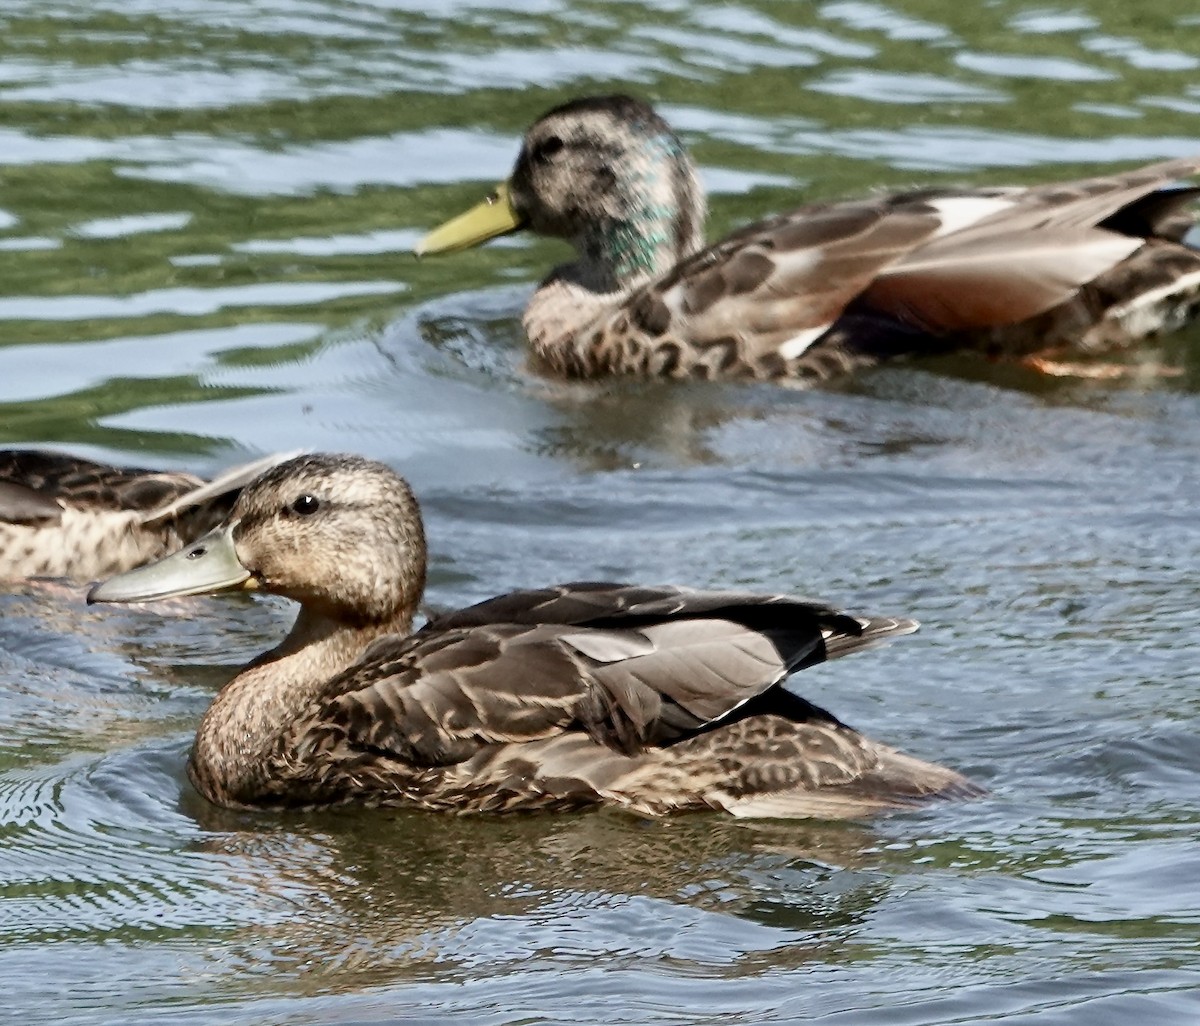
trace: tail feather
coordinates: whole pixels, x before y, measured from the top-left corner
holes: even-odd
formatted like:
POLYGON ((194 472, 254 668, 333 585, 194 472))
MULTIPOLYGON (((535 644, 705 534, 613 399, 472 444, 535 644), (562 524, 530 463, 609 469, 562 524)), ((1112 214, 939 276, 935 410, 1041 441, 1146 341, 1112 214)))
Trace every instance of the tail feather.
POLYGON ((875 768, 847 784, 812 790, 800 788, 739 797, 724 795, 711 796, 723 810, 738 818, 785 818, 856 819, 887 811, 911 809, 936 801, 978 798, 987 794, 986 789, 953 770, 905 754, 887 745, 876 745, 879 760, 875 768))
POLYGON ((913 619, 892 617, 869 618, 865 617, 855 617, 861 629, 859 633, 853 634, 830 630, 824 632, 825 656, 827 660, 837 658, 885 643, 893 638, 913 633, 919 629, 919 622, 913 619))

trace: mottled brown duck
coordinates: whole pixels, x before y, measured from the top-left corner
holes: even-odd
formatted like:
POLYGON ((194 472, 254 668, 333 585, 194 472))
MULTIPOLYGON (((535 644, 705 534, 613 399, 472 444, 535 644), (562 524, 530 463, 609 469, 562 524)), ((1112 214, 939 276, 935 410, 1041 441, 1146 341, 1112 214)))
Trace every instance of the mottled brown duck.
POLYGON ((1200 310, 1200 254, 1183 240, 1197 219, 1191 207, 1200 189, 1177 182, 1200 169, 1200 158, 1173 160, 1096 178, 1027 187, 928 188, 841 202, 816 203, 745 226, 712 246, 704 243, 706 204, 695 165, 667 123, 646 103, 623 95, 582 98, 550 110, 528 130, 511 176, 484 203, 434 230, 416 247, 418 255, 453 251, 522 228, 572 243, 578 259, 556 268, 535 292, 523 319, 536 363, 556 374, 585 378, 608 375, 822 379, 892 358, 972 348, 992 356, 1070 355, 1115 349, 1184 324, 1200 310))
POLYGON ((782 686, 789 674, 917 629, 912 619, 854 617, 817 602, 787 596, 600 583, 578 583, 511 593, 435 618, 413 634, 412 621, 425 584, 426 552, 420 508, 404 480, 381 464, 350 456, 309 455, 281 464, 244 489, 228 518, 209 535, 158 563, 96 585, 88 601, 127 602, 240 588, 265 589, 301 604, 295 626, 279 646, 252 661, 219 692, 199 726, 189 765, 192 782, 209 801, 232 808, 312 807, 355 802, 465 812, 576 808, 607 804, 647 815, 700 808, 756 817, 854 817, 931 798, 979 793, 963 776, 871 740, 782 686))
POLYGON ((0 581, 37 577, 56 577, 87 581, 115 574, 163 557, 209 531, 228 514, 241 487, 285 457, 272 456, 233 468, 209 482, 187 473, 116 467, 61 453, 33 450, 0 450, 0 581))

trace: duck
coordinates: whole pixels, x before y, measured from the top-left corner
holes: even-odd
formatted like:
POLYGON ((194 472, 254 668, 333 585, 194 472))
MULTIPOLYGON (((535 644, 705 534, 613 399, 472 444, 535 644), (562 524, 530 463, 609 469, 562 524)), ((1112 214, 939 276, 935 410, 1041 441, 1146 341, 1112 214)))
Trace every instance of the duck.
POLYGON ((209 481, 185 472, 114 466, 67 453, 32 449, 0 450, 0 581, 16 581, 34 578, 62 578, 77 582, 92 582, 152 561, 178 549, 209 531, 227 515, 240 488, 286 456, 277 454, 234 467, 209 481))
POLYGON ((1053 374, 1069 358, 1119 349, 1189 322, 1200 310, 1200 254, 1184 240, 1197 221, 1191 208, 1200 188, 1178 183, 1200 169, 1200 157, 1165 161, 1100 177, 1024 187, 920 188, 841 201, 817 202, 749 224, 710 246, 703 239, 707 205, 695 164, 667 122, 645 101, 624 94, 576 98, 546 112, 526 131, 512 174, 477 206, 426 234, 414 249, 418 257, 453 252, 520 229, 570 242, 577 259, 556 267, 534 292, 522 319, 535 366, 557 376, 588 379, 612 376, 823 381, 895 358, 973 350, 995 359, 1015 359, 1053 374))
POLYGON ((872 740, 782 685, 789 674, 916 631, 912 618, 853 616, 821 602, 787 595, 584 581, 511 592, 413 624, 426 582, 427 551, 420 507, 405 479, 384 464, 347 454, 309 454, 278 464, 242 490, 224 522, 175 554, 93 586, 88 603, 126 603, 237 590, 267 591, 300 604, 294 624, 279 645, 249 662, 220 690, 198 724, 188 774, 197 791, 213 805, 242 810, 308 809, 349 804, 472 813, 613 807, 649 817, 693 809, 762 818, 856 818, 941 798, 978 795, 981 789, 958 773, 872 740))

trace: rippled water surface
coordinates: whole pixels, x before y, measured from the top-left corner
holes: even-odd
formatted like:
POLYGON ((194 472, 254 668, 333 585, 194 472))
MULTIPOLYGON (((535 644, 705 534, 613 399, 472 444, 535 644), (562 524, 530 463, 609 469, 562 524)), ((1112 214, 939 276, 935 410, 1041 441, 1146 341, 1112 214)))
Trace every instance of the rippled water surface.
POLYGON ((1056 379, 967 359, 889 368, 816 392, 761 386, 565 386, 525 369, 517 312, 561 247, 522 238, 442 261, 414 262, 411 243, 506 172, 522 127, 546 106, 581 92, 622 89, 652 97, 697 151, 712 198, 714 234, 798 199, 922 181, 1023 182, 1200 151, 1200 16, 1181 3, 895 3, 451 2, 435 5, 383 0, 6 0, 0 7, 0 445, 50 445, 118 461, 212 470, 256 452, 300 447, 362 451, 402 468, 423 498, 434 552, 429 602, 448 607, 519 585, 587 577, 811 592, 860 611, 916 615, 925 628, 899 645, 802 674, 801 689, 868 733, 962 769, 992 789, 990 798, 857 824, 738 823, 710 815, 649 823, 609 814, 464 821, 398 812, 260 817, 219 812, 196 797, 182 773, 192 729, 228 670, 277 639, 290 611, 274 601, 195 599, 156 610, 88 609, 76 588, 22 586, 0 595, 0 1003, 13 1023, 272 1023, 1193 1023, 1200 1019, 1200 757, 1196 617, 1200 330, 1145 347, 1118 381, 1056 379))

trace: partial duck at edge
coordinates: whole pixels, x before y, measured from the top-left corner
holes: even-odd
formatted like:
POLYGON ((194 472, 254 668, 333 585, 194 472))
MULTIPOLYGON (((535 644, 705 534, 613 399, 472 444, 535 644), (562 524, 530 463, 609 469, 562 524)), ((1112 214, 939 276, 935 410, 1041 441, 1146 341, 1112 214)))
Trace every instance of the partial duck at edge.
POLYGON ((274 455, 232 468, 209 482, 189 473, 112 466, 64 453, 40 450, 0 450, 0 581, 49 576, 89 582, 136 567, 167 555, 207 532, 229 512, 240 488, 286 456, 274 455))
POLYGON ((1182 325, 1200 313, 1200 254, 1183 240, 1197 222, 1192 206, 1200 188, 1177 184, 1200 169, 1200 157, 1168 161, 1100 177, 1028 187, 928 188, 840 202, 816 203, 745 226, 713 245, 704 244, 705 200, 694 163, 668 124, 645 102, 621 95, 580 98, 546 112, 527 132, 511 176, 485 202, 429 233, 416 248, 419 255, 449 252, 522 228, 572 243, 578 259, 558 267, 537 288, 523 320, 536 362, 560 376, 587 378, 616 374, 684 378, 823 379, 894 358, 961 350, 1018 358, 1110 351, 1182 325))

